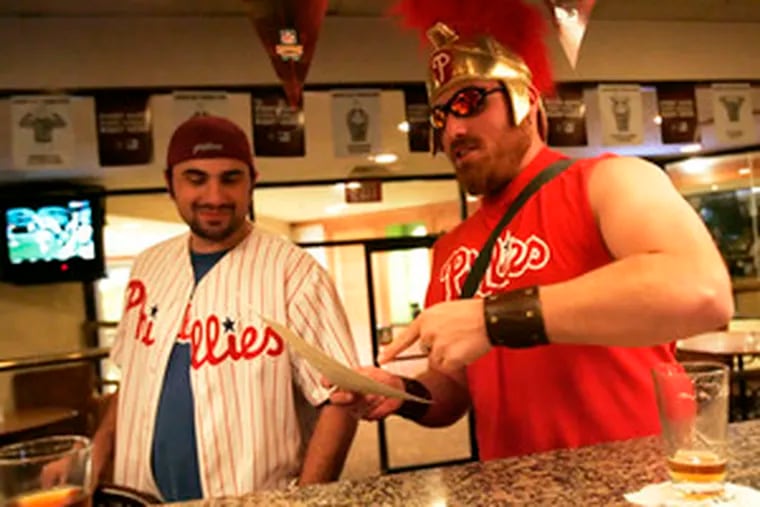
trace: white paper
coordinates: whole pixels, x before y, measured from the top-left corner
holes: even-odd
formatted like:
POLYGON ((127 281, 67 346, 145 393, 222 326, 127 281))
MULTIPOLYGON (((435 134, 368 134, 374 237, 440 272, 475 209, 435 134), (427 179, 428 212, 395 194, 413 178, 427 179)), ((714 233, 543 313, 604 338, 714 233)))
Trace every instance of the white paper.
POLYGON ((381 94, 379 90, 341 90, 332 93, 332 127, 335 157, 367 156, 382 151, 381 112, 380 98, 381 94))
POLYGON ((627 145, 638 145, 643 143, 644 137, 643 106, 640 85, 636 84, 600 84, 598 88, 598 93, 603 141, 604 146, 627 145))
POLYGON ((733 507, 755 507, 760 505, 760 491, 744 486, 729 483, 725 484, 725 493, 719 497, 700 500, 692 500, 684 499, 679 492, 674 489, 670 481, 649 485, 636 492, 623 495, 627 501, 637 505, 648 507, 714 507, 718 506, 733 507))
POLYGON ((713 112, 716 136, 719 142, 726 144, 740 144, 756 142, 756 127, 753 114, 754 106, 752 100, 752 89, 749 83, 721 83, 712 85, 713 105, 713 112))
POLYGON ((32 96, 16 96, 11 98, 11 128, 13 168, 18 169, 34 169, 69 168, 73 166, 75 144, 74 129, 72 125, 71 98, 67 96, 32 96))
POLYGON ((321 350, 311 345, 302 338, 282 324, 262 316, 262 320, 281 336, 291 348, 335 385, 344 390, 358 392, 365 394, 375 394, 393 398, 415 401, 423 403, 430 403, 430 401, 380 383, 369 377, 361 374, 330 357, 321 350))

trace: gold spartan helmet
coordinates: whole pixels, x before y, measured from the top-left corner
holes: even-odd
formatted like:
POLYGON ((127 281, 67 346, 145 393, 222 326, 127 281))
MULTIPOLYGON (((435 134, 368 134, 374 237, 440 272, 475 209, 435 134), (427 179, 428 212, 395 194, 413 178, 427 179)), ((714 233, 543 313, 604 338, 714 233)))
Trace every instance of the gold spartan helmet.
POLYGON ((482 36, 470 42, 459 41, 459 35, 448 26, 439 22, 427 31, 427 36, 435 48, 429 59, 427 86, 428 96, 431 104, 444 92, 464 81, 474 79, 493 79, 501 81, 506 88, 511 105, 511 113, 513 125, 519 125, 529 114, 531 106, 531 96, 538 100, 538 94, 533 87, 531 71, 522 59, 489 36, 482 36))

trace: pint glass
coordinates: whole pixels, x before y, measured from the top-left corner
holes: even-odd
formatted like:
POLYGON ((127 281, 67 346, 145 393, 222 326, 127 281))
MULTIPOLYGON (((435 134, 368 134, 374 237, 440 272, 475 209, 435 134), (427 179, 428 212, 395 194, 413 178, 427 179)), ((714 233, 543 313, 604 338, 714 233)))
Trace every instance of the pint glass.
POLYGON ((724 487, 728 447, 727 436, 729 392, 729 370, 723 363, 697 362, 658 365, 652 371, 666 455, 668 472, 675 488, 688 497, 706 497, 722 494, 724 487))
POLYGON ((83 507, 89 505, 92 492, 93 480, 91 476, 91 444, 88 438, 78 436, 51 436, 14 444, 0 448, 0 505, 11 507, 63 507, 70 506, 83 507))

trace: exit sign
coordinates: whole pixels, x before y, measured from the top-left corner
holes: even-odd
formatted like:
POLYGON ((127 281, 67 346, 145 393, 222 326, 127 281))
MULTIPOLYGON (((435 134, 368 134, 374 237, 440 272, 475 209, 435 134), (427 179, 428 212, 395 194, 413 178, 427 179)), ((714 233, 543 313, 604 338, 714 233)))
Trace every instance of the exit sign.
POLYGON ((382 201, 382 192, 381 181, 377 180, 365 180, 358 182, 360 181, 347 182, 345 185, 345 201, 348 203, 374 202, 378 202, 382 201))

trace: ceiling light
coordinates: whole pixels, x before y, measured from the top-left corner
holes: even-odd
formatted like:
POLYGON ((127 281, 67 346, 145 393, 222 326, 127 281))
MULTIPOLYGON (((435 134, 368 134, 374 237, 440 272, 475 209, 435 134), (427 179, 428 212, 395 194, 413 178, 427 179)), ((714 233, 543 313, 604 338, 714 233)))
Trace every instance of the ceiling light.
POLYGON ((123 222, 115 224, 113 225, 123 230, 139 230, 141 227, 139 223, 130 221, 131 222, 123 222))
POLYGON ((663 120, 661 115, 656 115, 653 120, 655 124, 660 125, 661 125, 663 120))
POLYGON ((710 191, 714 191, 718 190, 718 185, 716 184, 712 184, 710 188, 712 190, 710 191))
POLYGON ((682 172, 688 174, 698 174, 706 172, 710 169, 711 163, 707 158, 698 158, 691 158, 682 162, 678 165, 678 169, 682 172))
POLYGON ((370 157, 370 159, 376 163, 381 164, 390 164, 395 162, 398 160, 398 156, 393 153, 379 153, 370 157))
POLYGON ((738 171, 739 175, 747 175, 751 174, 751 170, 752 169, 744 167, 746 168, 740 168, 738 171))
POLYGON ((408 121, 402 121, 397 125, 397 129, 402 132, 407 133, 410 131, 410 126, 408 121))
POLYGON ((702 150, 702 145, 699 143, 694 143, 686 145, 685 145, 680 148, 680 152, 683 153, 693 153, 698 152, 702 150))
POLYGON ((330 215, 337 215, 347 207, 347 205, 343 203, 340 203, 336 204, 330 205, 325 208, 325 212, 330 215))

